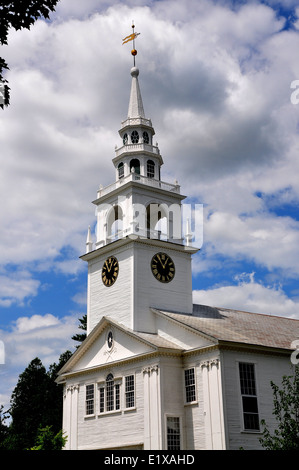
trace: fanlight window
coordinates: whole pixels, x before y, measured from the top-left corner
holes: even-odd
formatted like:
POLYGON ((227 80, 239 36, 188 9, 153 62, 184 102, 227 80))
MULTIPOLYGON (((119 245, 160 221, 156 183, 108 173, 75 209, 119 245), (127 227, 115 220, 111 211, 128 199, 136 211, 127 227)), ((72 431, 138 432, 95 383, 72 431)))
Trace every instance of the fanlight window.
POLYGON ((132 131, 131 137, 131 141, 134 145, 135 144, 139 142, 139 135, 137 131, 135 129, 134 131, 132 131))

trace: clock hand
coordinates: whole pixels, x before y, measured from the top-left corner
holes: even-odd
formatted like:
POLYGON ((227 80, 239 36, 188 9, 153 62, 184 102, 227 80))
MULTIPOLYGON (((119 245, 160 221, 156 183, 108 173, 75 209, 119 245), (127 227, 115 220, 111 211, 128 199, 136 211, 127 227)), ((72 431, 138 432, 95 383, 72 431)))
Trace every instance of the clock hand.
POLYGON ((162 261, 159 255, 157 253, 157 258, 159 259, 160 263, 161 264, 163 269, 164 269, 164 266, 162 261))
POLYGON ((111 265, 110 263, 110 268, 109 268, 107 260, 106 259, 105 263, 107 267, 108 272, 112 271, 111 270, 111 265))

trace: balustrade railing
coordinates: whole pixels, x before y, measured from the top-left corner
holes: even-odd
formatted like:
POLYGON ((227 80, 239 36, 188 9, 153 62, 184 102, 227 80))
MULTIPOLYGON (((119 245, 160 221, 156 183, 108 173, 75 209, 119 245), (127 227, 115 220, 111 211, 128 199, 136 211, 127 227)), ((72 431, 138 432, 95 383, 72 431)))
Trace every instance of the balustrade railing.
POLYGON ((172 184, 151 178, 148 178, 144 176, 140 175, 136 173, 130 173, 130 174, 103 188, 100 188, 97 193, 97 197, 99 198, 104 196, 117 189, 122 186, 128 182, 133 181, 155 188, 177 193, 180 194, 180 186, 177 184, 172 184))

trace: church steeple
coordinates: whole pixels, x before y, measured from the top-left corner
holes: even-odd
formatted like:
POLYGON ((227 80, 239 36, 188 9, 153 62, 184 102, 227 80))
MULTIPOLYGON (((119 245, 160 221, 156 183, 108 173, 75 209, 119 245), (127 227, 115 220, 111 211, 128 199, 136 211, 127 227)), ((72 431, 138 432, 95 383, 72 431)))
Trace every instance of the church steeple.
MULTIPOLYGON (((184 243, 181 228, 182 220, 181 205, 185 196, 181 194, 178 183, 172 184, 161 180, 160 170, 163 162, 158 146, 152 141, 155 133, 151 120, 145 114, 138 78, 139 70, 135 63, 131 71, 132 81, 127 118, 121 123, 119 134, 122 143, 115 150, 114 164, 116 177, 114 183, 99 189, 95 201, 97 222, 96 227, 96 242, 92 243, 90 229, 86 242, 86 252, 82 259, 88 261, 88 304, 87 315, 88 333, 94 328, 104 315, 110 316, 121 323, 136 331, 156 333, 155 316, 150 309, 157 306, 166 310, 192 312, 191 253, 198 251, 190 246, 190 230, 188 226, 188 251, 184 243)), ((130 41, 135 39, 134 33, 123 40, 130 41)), ((135 59, 137 52, 135 48, 131 51, 135 59)))
POLYGON ((163 163, 157 143, 154 144, 153 139, 155 132, 150 119, 146 118, 143 103, 140 87, 138 79, 139 74, 139 70, 135 65, 131 70, 132 81, 127 118, 121 124, 121 128, 119 134, 122 140, 122 145, 116 148, 116 155, 113 161, 116 171, 116 180, 129 177, 133 172, 143 177, 156 180, 160 180, 160 169, 163 163))

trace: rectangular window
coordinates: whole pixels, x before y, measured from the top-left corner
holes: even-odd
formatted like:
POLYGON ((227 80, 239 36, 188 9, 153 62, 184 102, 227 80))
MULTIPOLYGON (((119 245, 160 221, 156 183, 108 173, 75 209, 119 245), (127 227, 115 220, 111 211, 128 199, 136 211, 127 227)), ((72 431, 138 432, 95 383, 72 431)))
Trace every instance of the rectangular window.
POLYGON ((120 409, 120 386, 121 385, 117 384, 115 386, 115 409, 118 410, 120 409))
POLYGON ((94 414, 94 384, 90 384, 92 385, 86 385, 86 415, 89 415, 94 414))
POLYGON ((106 381, 106 411, 113 411, 114 409, 114 381, 112 380, 108 380, 110 381, 106 381))
POLYGON ((180 418, 178 417, 167 417, 167 450, 180 450, 180 418))
POLYGON ((196 401, 196 396, 195 375, 195 370, 196 369, 192 368, 190 369, 186 369, 185 372, 185 391, 186 403, 188 403, 196 401))
POLYGON ((100 401, 99 406, 100 404, 99 409, 100 413, 103 413, 105 410, 104 405, 105 407, 105 389, 106 388, 102 387, 99 389, 100 395, 100 401))
POLYGON ((239 363, 239 367, 240 385, 242 402, 243 414, 243 418, 244 430, 254 430, 258 431, 260 429, 259 424, 259 419, 257 397, 256 389, 255 370, 254 364, 248 363, 239 363))
POLYGON ((150 178, 154 178, 155 174, 155 163, 153 161, 149 160, 147 163, 147 177, 150 178))
POLYGON ((131 408, 135 406, 135 380, 134 375, 130 375, 125 377, 125 398, 126 408, 131 408))

